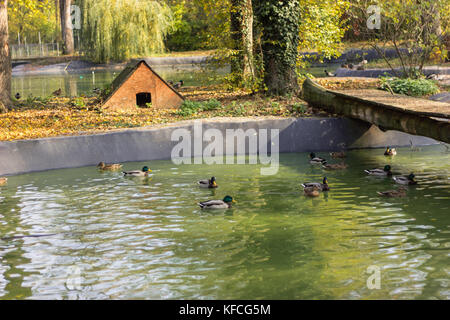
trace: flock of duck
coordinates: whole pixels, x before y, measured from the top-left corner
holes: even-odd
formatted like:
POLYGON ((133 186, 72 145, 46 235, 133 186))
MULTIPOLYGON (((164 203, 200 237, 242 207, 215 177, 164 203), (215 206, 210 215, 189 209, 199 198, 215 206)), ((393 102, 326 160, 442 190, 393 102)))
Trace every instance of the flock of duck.
MULTIPOLYGON (((416 185, 417 183, 414 173, 411 173, 407 176, 393 176, 390 165, 386 165, 383 169, 379 168, 364 170, 365 173, 369 175, 378 176, 392 177, 395 183, 402 185, 416 185)), ((303 183, 304 192, 306 196, 317 197, 321 192, 330 190, 327 179, 325 176, 322 182, 303 183)), ((347 169, 346 163, 334 164, 328 164, 326 159, 318 157, 314 153, 310 153, 310 163, 314 165, 321 165, 324 169, 331 170, 347 169)), ((402 197, 406 196, 406 190, 403 186, 395 190, 390 190, 381 192, 377 192, 380 196, 391 197, 402 197)), ((387 147, 384 153, 385 156, 394 156, 398 153, 395 148, 387 147)), ((346 158, 345 152, 333 152, 329 154, 334 158, 346 158)))
MULTIPOLYGON (((392 177, 395 183, 402 185, 415 185, 417 182, 413 172, 407 176, 393 176, 390 165, 387 165, 383 168, 379 168, 364 170, 367 175, 378 176, 392 177)), ((316 197, 320 195, 320 192, 325 192, 330 190, 327 177, 324 177, 322 182, 310 182, 302 184, 305 196, 316 197)), ((232 197, 227 195, 221 200, 210 200, 198 203, 201 209, 224 209, 231 208, 232 204, 236 202, 232 197)), ((346 169, 347 165, 344 163, 328 164, 326 159, 319 157, 314 153, 310 153, 310 164, 315 165, 319 165, 326 170, 335 170, 346 169)), ((124 177, 140 177, 144 178, 149 176, 152 171, 148 166, 144 166, 141 170, 123 171, 124 177)), ((398 189, 378 192, 379 196, 392 197, 402 197, 406 196, 406 190, 403 186, 398 189)), ((198 181, 197 184, 202 188, 217 188, 218 186, 215 176, 210 178, 198 181)), ((97 166, 98 169, 104 171, 116 171, 122 169, 122 164, 107 164, 101 161, 97 166)), ((346 157, 345 152, 333 152, 329 154, 335 159, 342 159, 346 157)), ((387 147, 384 153, 385 156, 395 156, 397 153, 394 148, 387 147)), ((7 184, 7 178, 0 178, 0 186, 7 184)))

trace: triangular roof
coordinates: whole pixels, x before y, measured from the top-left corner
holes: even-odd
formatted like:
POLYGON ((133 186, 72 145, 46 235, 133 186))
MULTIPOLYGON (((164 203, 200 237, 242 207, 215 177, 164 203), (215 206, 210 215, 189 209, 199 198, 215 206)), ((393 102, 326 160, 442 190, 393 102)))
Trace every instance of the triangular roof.
POLYGON ((108 96, 105 100, 105 104, 115 93, 129 78, 138 68, 142 63, 148 68, 164 83, 175 93, 184 100, 184 97, 168 83, 156 72, 152 69, 148 63, 143 58, 138 60, 134 60, 130 61, 127 65, 122 71, 113 81, 111 86, 112 90, 108 96))

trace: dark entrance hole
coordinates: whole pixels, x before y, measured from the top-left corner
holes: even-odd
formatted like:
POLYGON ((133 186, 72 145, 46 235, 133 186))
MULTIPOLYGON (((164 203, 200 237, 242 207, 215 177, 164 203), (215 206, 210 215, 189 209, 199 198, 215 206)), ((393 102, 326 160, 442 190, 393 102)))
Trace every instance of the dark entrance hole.
POLYGON ((136 102, 137 106, 142 107, 147 107, 147 103, 151 103, 152 102, 151 97, 151 93, 145 92, 141 93, 136 94, 136 102))

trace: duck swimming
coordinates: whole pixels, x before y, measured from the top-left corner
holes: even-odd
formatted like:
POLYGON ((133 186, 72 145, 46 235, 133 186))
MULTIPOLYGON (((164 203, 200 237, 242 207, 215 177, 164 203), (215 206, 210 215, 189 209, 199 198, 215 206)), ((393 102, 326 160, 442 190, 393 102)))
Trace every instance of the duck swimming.
POLYGON ((395 197, 405 197, 406 195, 406 188, 402 187, 398 188, 400 189, 394 190, 390 190, 381 192, 377 192, 377 194, 381 196, 394 198, 395 197))
POLYGON ((218 186, 216 182, 216 178, 214 176, 210 178, 212 179, 207 179, 198 181, 199 186, 203 188, 217 188, 218 186))
POLYGON ((346 154, 343 150, 342 152, 332 152, 329 154, 333 157, 331 158, 346 158, 346 154))
POLYGON ((306 187, 304 188, 304 192, 305 196, 314 197, 315 197, 319 196, 320 192, 319 188, 316 186, 312 186, 310 187, 306 187))
POLYGON ((320 191, 329 191, 330 189, 329 184, 328 186, 328 181, 326 177, 324 177, 322 183, 316 183, 318 182, 310 183, 303 183, 302 186, 304 188, 310 188, 315 187, 320 191))
POLYGON ((348 168, 348 165, 344 163, 330 164, 325 163, 321 166, 326 170, 340 170, 348 168))
POLYGON ((5 177, 0 177, 0 186, 2 186, 6 184, 8 179, 5 177))
POLYGON ((393 148, 387 147, 384 153, 385 156, 392 156, 397 154, 397 152, 395 148, 393 148))
POLYGON ((312 164, 321 164, 321 165, 326 163, 327 161, 325 159, 318 157, 317 157, 315 153, 311 152, 310 155, 310 161, 308 161, 312 164))
POLYGON ((129 171, 125 171, 123 172, 124 176, 139 177, 148 177, 149 173, 153 171, 146 166, 145 165, 142 169, 142 170, 129 171))
POLYGON ((383 169, 377 169, 365 170, 363 171, 370 175, 381 176, 392 176, 391 167, 390 165, 386 165, 383 169))
POLYGON ((198 203, 201 209, 227 209, 232 207, 232 203, 236 202, 232 197, 227 195, 228 196, 225 196, 223 200, 210 200, 198 203))
POLYGON ((396 183, 404 185, 416 185, 417 183, 417 181, 415 181, 415 176, 412 172, 410 175, 406 176, 394 176, 393 179, 396 183))
POLYGON ((118 170, 122 168, 122 164, 105 164, 104 162, 100 162, 97 166, 99 170, 109 171, 113 171, 118 170))

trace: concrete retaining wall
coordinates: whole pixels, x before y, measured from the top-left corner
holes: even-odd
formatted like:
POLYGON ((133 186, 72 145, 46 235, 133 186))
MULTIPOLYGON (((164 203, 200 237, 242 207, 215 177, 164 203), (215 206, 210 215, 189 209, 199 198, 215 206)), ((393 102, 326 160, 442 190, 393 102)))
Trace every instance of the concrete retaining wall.
MULTIPOLYGON (((99 161, 112 162, 123 162, 170 159, 173 147, 180 142, 171 140, 172 131, 182 128, 193 131, 194 121, 185 121, 177 124, 161 127, 119 131, 102 134, 50 138, 9 142, 0 142, 0 176, 53 169, 68 168, 96 165, 99 161)), ((377 128, 364 122, 345 118, 304 118, 268 119, 229 118, 225 119, 213 119, 201 121, 203 131, 211 128, 218 129, 225 138, 226 129, 279 129, 279 149, 280 153, 338 150, 345 148, 366 148, 409 145, 411 139, 416 146, 436 143, 433 139, 409 135, 404 133, 392 131, 384 133, 377 128)), ((203 141, 202 149, 211 142, 203 141)))

